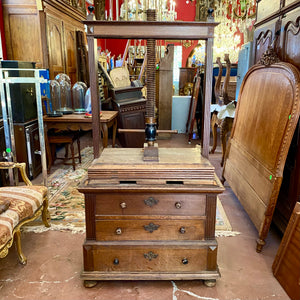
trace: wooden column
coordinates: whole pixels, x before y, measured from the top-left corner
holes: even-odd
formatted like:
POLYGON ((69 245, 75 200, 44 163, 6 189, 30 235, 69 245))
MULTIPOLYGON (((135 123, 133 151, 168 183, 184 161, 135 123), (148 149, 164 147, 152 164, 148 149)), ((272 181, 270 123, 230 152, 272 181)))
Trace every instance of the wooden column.
POLYGON ((94 158, 98 158, 100 155, 100 143, 101 139, 100 124, 100 113, 99 115, 100 110, 99 101, 98 78, 97 70, 98 66, 98 60, 96 56, 97 52, 97 40, 92 36, 88 36, 87 38, 89 53, 88 57, 89 59, 89 64, 90 86, 91 104, 92 108, 92 112, 93 134, 93 138, 94 158))
POLYGON ((203 140, 203 144, 202 155, 208 159, 209 153, 210 131, 210 107, 212 95, 212 80, 213 72, 212 74, 213 68, 213 56, 212 58, 213 52, 213 38, 208 38, 206 44, 206 60, 205 67, 206 65, 205 72, 205 92, 204 113, 204 121, 203 140))

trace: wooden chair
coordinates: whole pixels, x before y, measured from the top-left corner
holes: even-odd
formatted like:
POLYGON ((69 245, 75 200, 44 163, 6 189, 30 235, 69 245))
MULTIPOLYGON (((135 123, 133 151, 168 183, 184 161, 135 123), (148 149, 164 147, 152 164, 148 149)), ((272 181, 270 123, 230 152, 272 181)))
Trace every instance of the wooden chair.
POLYGON ((188 117, 186 125, 186 130, 188 134, 188 142, 191 143, 191 141, 193 133, 194 126, 196 119, 196 112, 198 100, 198 98, 200 90, 201 78, 199 73, 197 72, 196 76, 195 77, 193 87, 189 109, 188 117))
POLYGON ((51 134, 52 133, 48 134, 48 140, 51 150, 51 157, 48 158, 48 172, 50 172, 50 169, 54 160, 57 159, 63 159, 63 163, 67 165, 72 163, 73 169, 74 171, 75 169, 76 164, 74 159, 78 159, 80 164, 81 162, 80 145, 80 136, 79 131, 69 131, 67 132, 63 132, 51 134), (65 145, 65 156, 66 157, 62 158, 56 156, 56 145, 59 145, 57 144, 64 145, 65 145), (75 140, 77 142, 78 154, 79 155, 75 156, 74 148, 74 144, 75 140), (69 157, 69 145, 70 147, 71 153, 71 157, 69 157), (66 161, 70 160, 71 158, 72 162, 70 163, 66 161))
POLYGON ((223 166, 226 150, 227 144, 227 140, 232 128, 233 124, 235 107, 235 103, 229 99, 228 92, 228 88, 230 77, 231 68, 231 64, 228 53, 227 55, 226 53, 224 59, 226 63, 226 72, 224 82, 222 88, 221 87, 222 72, 223 68, 219 56, 216 61, 219 66, 219 72, 215 87, 215 92, 217 103, 218 101, 221 106, 218 111, 214 111, 212 117, 211 122, 213 138, 213 146, 210 153, 214 153, 217 145, 217 127, 220 127, 220 136, 222 148, 222 155, 221 166, 223 166))

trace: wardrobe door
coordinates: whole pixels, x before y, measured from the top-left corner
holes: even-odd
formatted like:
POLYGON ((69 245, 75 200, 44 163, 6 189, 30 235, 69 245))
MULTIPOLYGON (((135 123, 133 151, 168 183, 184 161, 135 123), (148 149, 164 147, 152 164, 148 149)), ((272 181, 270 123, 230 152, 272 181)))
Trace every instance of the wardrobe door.
POLYGON ((50 79, 54 79, 57 74, 65 72, 64 64, 64 60, 63 31, 63 22, 60 20, 47 14, 46 20, 47 24, 47 37, 48 41, 49 61, 49 71, 50 79))

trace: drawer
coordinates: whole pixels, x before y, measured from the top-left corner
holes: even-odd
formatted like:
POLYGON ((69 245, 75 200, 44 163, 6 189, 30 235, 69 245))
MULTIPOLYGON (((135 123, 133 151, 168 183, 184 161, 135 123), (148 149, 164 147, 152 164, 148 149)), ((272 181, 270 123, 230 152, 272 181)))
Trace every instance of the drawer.
POLYGON ((155 193, 151 194, 141 193, 100 193, 95 194, 96 199, 95 212, 96 215, 180 215, 201 216, 205 216, 206 200, 206 194, 173 193, 155 193))
POLYGON ((86 244, 84 247, 84 259, 85 271, 114 272, 121 272, 125 271, 130 272, 169 272, 178 272, 182 273, 187 272, 213 271, 217 269, 217 243, 215 242, 204 242, 193 246, 189 245, 178 245, 158 244, 153 242, 153 245, 135 245, 125 244, 115 245, 111 243, 91 246, 86 244))
POLYGON ((168 217, 166 218, 162 217, 150 218, 146 215, 144 218, 140 217, 119 217, 115 218, 109 217, 96 220, 96 240, 100 241, 119 240, 119 241, 126 240, 200 240, 204 239, 205 227, 205 217, 188 219, 189 218, 168 217))

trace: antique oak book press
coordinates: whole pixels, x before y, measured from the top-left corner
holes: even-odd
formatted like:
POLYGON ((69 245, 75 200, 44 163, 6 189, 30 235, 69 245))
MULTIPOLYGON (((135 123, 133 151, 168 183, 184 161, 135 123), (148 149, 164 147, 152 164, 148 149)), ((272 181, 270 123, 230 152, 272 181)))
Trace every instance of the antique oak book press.
MULTIPOLYGON (((100 280, 187 280, 202 279, 207 286, 213 286, 220 275, 217 263, 217 252, 218 246, 215 237, 216 203, 217 195, 223 192, 224 188, 214 172, 214 167, 208 162, 208 144, 205 148, 206 157, 201 155, 200 148, 158 148, 155 142, 156 138, 155 101, 155 39, 179 38, 206 39, 208 52, 207 69, 212 71, 212 46, 213 30, 217 23, 211 22, 155 22, 155 11, 147 10, 148 21, 85 21, 88 28, 87 36, 89 48, 90 78, 95 78, 94 38, 145 38, 147 42, 147 92, 145 137, 147 142, 144 149, 134 148, 105 148, 99 156, 98 124, 99 113, 92 113, 95 124, 93 128, 94 150, 95 159, 89 168, 87 178, 78 189, 85 195, 86 237, 83 247, 83 269, 81 276, 86 287, 92 287, 100 280)), ((92 110, 97 112, 97 84, 91 80, 92 110)), ((207 116, 211 109, 207 106, 207 116)), ((209 118, 206 126, 209 131, 209 118)), ((207 74, 207 78, 211 78, 211 74, 207 74)))

